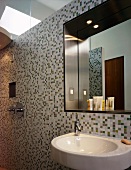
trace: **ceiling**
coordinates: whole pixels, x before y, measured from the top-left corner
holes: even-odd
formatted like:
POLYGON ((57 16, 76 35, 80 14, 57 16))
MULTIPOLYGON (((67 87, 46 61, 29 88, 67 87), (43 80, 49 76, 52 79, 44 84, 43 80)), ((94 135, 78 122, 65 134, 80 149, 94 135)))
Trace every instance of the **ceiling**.
POLYGON ((110 28, 131 18, 131 0, 125 0, 127 1, 120 0, 122 1, 117 2, 113 0, 109 0, 111 1, 106 1, 106 2, 98 6, 92 10, 88 11, 81 15, 70 21, 65 24, 66 30, 68 30, 68 33, 73 36, 83 40, 88 38, 89 37, 105 30, 110 28), (88 25, 87 22, 88 20, 92 20, 93 21, 92 23, 88 25), (98 28, 96 29, 95 30, 93 26, 98 24, 98 28), (108 13, 106 12, 104 11, 108 11, 108 13), (117 9, 116 7, 117 5, 117 9))
POLYGON ((63 7, 64 6, 72 1, 73 0, 35 0, 43 4, 56 11, 63 7))
POLYGON ((0 0, 0 26, 8 31, 11 35, 12 39, 14 39, 37 24, 42 21, 56 11, 60 9, 72 1, 73 0, 21 0, 0 0))

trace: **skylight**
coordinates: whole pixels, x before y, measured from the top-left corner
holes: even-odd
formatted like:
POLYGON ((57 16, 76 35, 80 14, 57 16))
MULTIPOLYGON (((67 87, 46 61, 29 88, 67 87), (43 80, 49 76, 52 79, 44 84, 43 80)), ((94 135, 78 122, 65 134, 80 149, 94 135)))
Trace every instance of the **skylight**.
POLYGON ((0 21, 0 26, 2 27, 12 34, 19 35, 23 34, 25 32, 31 28, 36 25, 40 22, 41 22, 41 21, 30 16, 14 9, 8 6, 6 6, 3 14, 0 21))

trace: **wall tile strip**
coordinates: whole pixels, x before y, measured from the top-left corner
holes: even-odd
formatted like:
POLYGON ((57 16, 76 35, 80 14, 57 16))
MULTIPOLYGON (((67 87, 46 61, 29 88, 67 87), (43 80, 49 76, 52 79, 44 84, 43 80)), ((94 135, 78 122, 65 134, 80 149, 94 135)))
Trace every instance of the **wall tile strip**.
POLYGON ((90 51, 89 60, 89 97, 90 99, 94 97, 92 96, 102 96, 102 47, 98 47, 100 48, 93 49, 90 51))

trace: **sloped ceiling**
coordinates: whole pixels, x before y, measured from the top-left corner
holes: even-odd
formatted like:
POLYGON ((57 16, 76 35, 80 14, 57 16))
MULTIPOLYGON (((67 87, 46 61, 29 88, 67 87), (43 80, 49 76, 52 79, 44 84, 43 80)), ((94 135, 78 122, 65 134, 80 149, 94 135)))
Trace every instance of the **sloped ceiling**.
POLYGON ((49 1, 45 0, 36 0, 39 2, 47 6, 56 11, 63 7, 64 6, 72 1, 73 0, 47 0, 49 1))

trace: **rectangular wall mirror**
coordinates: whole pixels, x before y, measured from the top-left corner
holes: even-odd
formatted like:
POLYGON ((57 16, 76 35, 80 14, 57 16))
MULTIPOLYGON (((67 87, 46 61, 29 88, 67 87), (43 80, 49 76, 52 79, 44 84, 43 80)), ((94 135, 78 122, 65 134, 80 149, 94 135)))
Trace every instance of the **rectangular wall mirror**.
POLYGON ((105 112, 115 111, 116 112, 127 112, 131 110, 131 92, 130 88, 131 84, 131 75, 130 77, 131 69, 131 11, 131 0, 122 1, 124 0, 109 0, 104 3, 84 13, 64 24, 64 58, 65 86, 65 111, 75 111, 100 112, 104 111, 105 112))

